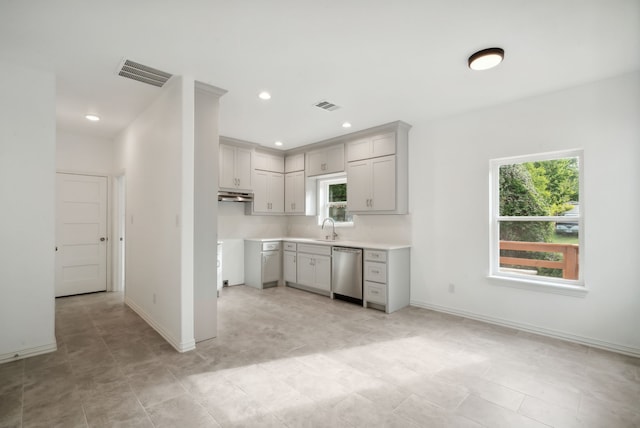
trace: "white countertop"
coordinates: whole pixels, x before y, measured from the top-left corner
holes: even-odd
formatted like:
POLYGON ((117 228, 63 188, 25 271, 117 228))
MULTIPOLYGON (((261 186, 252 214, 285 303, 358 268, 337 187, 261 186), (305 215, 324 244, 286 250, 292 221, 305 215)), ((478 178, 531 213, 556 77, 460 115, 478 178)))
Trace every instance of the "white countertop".
POLYGON ((277 241, 282 241, 298 243, 313 244, 332 246, 338 246, 359 248, 381 250, 394 250, 408 248, 412 247, 408 244, 397 244, 379 243, 359 241, 338 240, 334 241, 330 241, 322 239, 289 237, 275 237, 271 238, 245 238, 246 241, 264 242, 277 241))

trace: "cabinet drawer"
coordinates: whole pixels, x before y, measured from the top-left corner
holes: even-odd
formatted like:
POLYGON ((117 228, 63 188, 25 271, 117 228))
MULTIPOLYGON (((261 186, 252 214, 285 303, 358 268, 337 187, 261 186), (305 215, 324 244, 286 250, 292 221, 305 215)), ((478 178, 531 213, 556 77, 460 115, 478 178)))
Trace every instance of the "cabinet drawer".
POLYGON ((387 252, 385 251, 369 250, 365 250, 365 260, 377 261, 382 262, 386 262, 387 260, 387 252))
POLYGON ((364 295, 366 301, 379 304, 386 305, 386 285, 382 284, 373 283, 365 280, 364 287, 364 295))
POLYGON ((287 251, 295 251, 296 249, 296 243, 294 242, 285 242, 284 245, 284 250, 287 251))
POLYGON ((279 250, 280 248, 280 242, 263 242, 262 245, 262 251, 270 251, 279 250))
POLYGON ((297 244, 297 251, 300 252, 312 254, 324 255, 331 256, 331 246, 319 245, 297 244))
POLYGON ((387 265, 384 263, 366 261, 364 267, 364 279, 367 281, 372 281, 382 283, 386 283, 387 273, 387 265))

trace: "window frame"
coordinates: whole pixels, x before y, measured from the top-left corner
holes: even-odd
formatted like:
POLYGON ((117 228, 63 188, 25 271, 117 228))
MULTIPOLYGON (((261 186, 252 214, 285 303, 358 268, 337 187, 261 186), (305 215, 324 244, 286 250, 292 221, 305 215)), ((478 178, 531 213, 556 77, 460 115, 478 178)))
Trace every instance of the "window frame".
POLYGON ((553 152, 498 158, 490 160, 490 204, 489 213, 490 225, 489 278, 504 280, 503 284, 520 288, 549 291, 564 294, 584 294, 587 290, 584 277, 585 265, 585 247, 584 243, 585 231, 584 162, 584 149, 572 149, 553 152), (568 218, 561 216, 501 216, 499 209, 499 187, 500 167, 504 165, 518 164, 530 162, 564 159, 567 158, 577 158, 579 167, 578 177, 579 195, 579 210, 578 215, 571 218, 576 220, 578 225, 578 243, 579 247, 578 258, 579 271, 577 280, 572 280, 561 278, 535 276, 501 270, 500 265, 500 222, 507 221, 538 221, 561 222, 568 218))
MULTIPOLYGON (((329 186, 335 184, 348 184, 346 173, 337 174, 318 178, 317 181, 317 191, 318 217, 317 215, 318 225, 322 225, 323 220, 329 217, 329 206, 330 204, 328 200, 329 190, 329 186)), ((351 213, 347 215, 351 215, 352 220, 344 222, 335 221, 335 227, 354 227, 354 217, 351 213)))

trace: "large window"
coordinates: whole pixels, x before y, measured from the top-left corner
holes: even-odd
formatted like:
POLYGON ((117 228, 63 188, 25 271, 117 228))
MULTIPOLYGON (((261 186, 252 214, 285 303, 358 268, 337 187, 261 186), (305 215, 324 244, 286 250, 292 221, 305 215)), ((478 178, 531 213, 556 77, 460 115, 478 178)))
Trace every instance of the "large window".
POLYGON ((491 160, 492 212, 491 241, 491 276, 561 285, 582 286, 583 282, 581 263, 583 259, 582 249, 584 208, 581 203, 582 152, 578 150, 491 160))
POLYGON ((336 225, 351 225, 353 221, 352 215, 347 213, 347 183, 346 176, 327 178, 318 180, 318 188, 319 224, 326 218, 332 218, 336 225))

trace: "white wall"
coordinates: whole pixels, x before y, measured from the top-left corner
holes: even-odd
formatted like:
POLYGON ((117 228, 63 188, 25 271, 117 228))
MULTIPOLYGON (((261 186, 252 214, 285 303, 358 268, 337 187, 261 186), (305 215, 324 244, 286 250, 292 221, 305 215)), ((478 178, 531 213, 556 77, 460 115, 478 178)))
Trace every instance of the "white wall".
POLYGON ((286 235, 287 227, 287 217, 283 216, 263 216, 245 215, 245 203, 229 202, 218 202, 218 239, 222 240, 227 239, 234 239, 280 237, 286 235))
POLYGON ((0 362, 17 356, 22 358, 56 350, 56 343, 54 332, 55 310, 54 290, 55 226, 55 79, 54 74, 6 64, 0 64, 0 182, 0 196, 2 203, 0 214, 1 233, 0 262, 0 362))
POLYGON ((193 101, 193 81, 190 95, 184 90, 182 78, 175 77, 164 87, 156 100, 116 139, 115 169, 126 171, 126 200, 127 220, 125 301, 156 329, 178 350, 184 351, 194 348, 193 321, 193 101), (190 174, 192 179, 190 185, 183 182, 190 174), (183 169, 190 161, 191 167, 190 173, 183 169), (183 208, 191 203, 190 213, 183 208), (185 97, 191 99, 191 104, 185 104, 185 97), (183 126, 189 126, 192 130, 184 131, 183 126), (190 116, 183 111, 190 108, 190 116))
POLYGON ((550 94, 443 119, 414 124, 410 141, 410 180, 413 222, 412 229, 412 280, 411 299, 413 304, 454 312, 640 355, 640 303, 638 262, 640 258, 640 191, 640 74, 635 73, 550 94), (584 273, 589 292, 585 297, 559 295, 507 287, 487 278, 489 255, 489 159, 583 147, 585 183, 581 193, 581 204, 585 217, 584 273), (448 283, 455 283, 455 293, 448 293, 448 283))
MULTIPOLYGON (((339 236, 339 240, 348 240, 369 242, 390 243, 411 243, 411 215, 354 215, 354 227, 337 227, 336 232, 339 236)), ((324 238, 330 230, 329 222, 323 231, 318 222, 318 216, 290 216, 287 228, 287 236, 314 238, 324 238)))
POLYGON ((62 130, 57 130, 56 135, 56 169, 62 172, 81 173, 88 174, 111 175, 114 171, 114 144, 112 140, 98 137, 81 135, 62 130))

